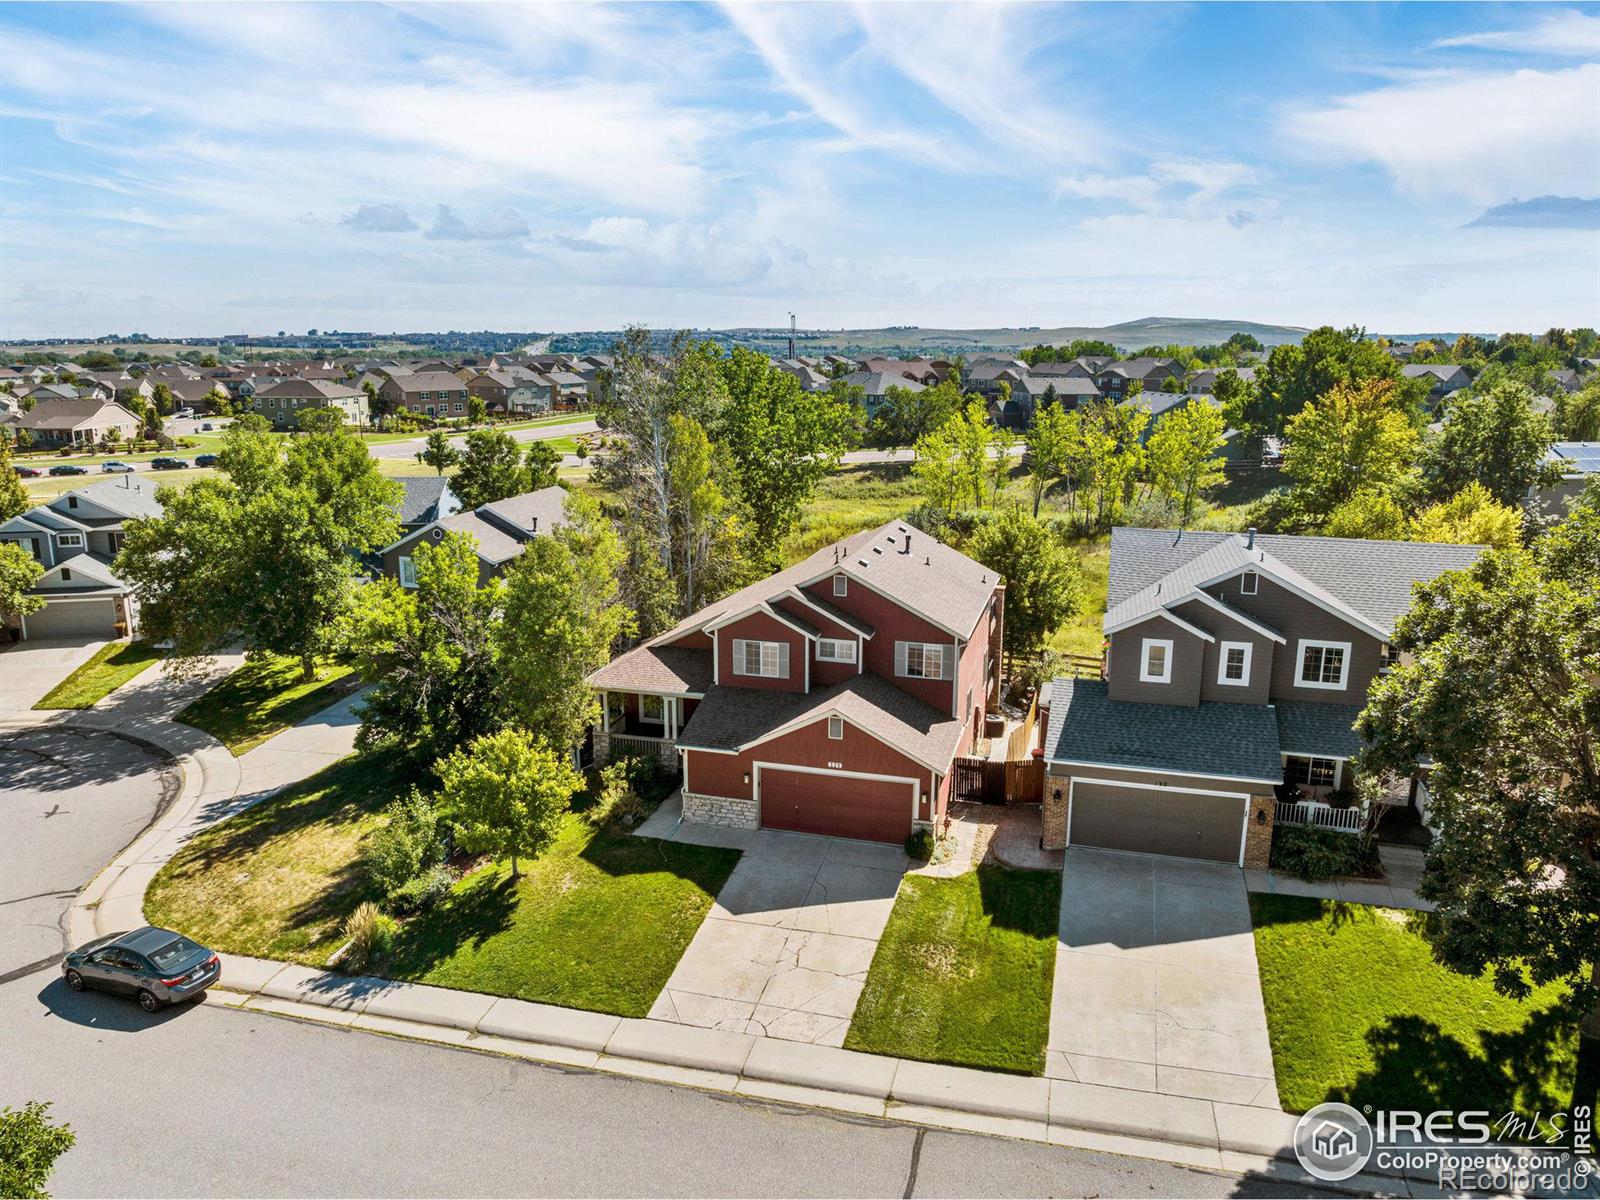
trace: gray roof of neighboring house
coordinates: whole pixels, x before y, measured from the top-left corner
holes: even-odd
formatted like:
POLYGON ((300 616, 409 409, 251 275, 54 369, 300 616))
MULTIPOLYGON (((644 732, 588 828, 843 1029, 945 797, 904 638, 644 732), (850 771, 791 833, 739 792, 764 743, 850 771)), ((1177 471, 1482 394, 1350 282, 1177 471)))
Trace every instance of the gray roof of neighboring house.
POLYGON ((255 396, 265 398, 359 399, 365 395, 360 389, 325 379, 289 378, 257 390, 255 396))
POLYGON ((555 527, 566 523, 566 504, 568 492, 557 484, 549 487, 484 504, 474 511, 483 517, 529 534, 547 533, 555 527))
POLYGON ((30 430, 71 430, 87 424, 118 425, 138 424, 138 417, 122 406, 110 401, 84 398, 80 399, 52 399, 40 402, 30 411, 20 415, 18 425, 30 430))
POLYGON ((834 712, 883 743, 904 752, 935 771, 947 770, 963 732, 964 722, 934 708, 874 674, 858 674, 836 685, 806 693, 764 689, 712 687, 696 708, 678 740, 680 748, 735 751, 753 741, 790 727, 800 728, 834 712))
POLYGON ((441 371, 429 371, 420 373, 391 375, 389 382, 403 394, 439 391, 466 391, 466 384, 453 374, 441 371))
POLYGON ((407 476, 400 479, 403 489, 402 497, 396 514, 401 525, 415 525, 453 514, 460 509, 460 502, 449 503, 455 499, 448 479, 442 476, 407 476), (441 502, 446 511, 440 512, 441 502))
POLYGON ((644 645, 624 653, 589 677, 588 681, 595 689, 704 694, 712 685, 712 656, 710 651, 683 647, 644 645))
POLYGON ((1463 372, 1463 368, 1457 364, 1423 364, 1409 363, 1401 367, 1402 376, 1406 378, 1418 378, 1424 376, 1432 376, 1442 381, 1448 380, 1463 372))
POLYGON ((1356 718, 1362 710, 1362 706, 1277 701, 1274 705, 1281 753, 1302 756, 1318 756, 1350 759, 1361 748, 1362 740, 1353 727, 1356 718))
POLYGON ((1147 390, 1120 401, 1122 407, 1139 407, 1147 409, 1153 417, 1160 416, 1175 408, 1181 407, 1191 402, 1203 402, 1215 407, 1220 407, 1214 398, 1207 393, 1186 392, 1170 393, 1163 390, 1147 390))
POLYGON ((496 566, 518 556, 525 542, 480 517, 476 511, 466 511, 442 518, 407 535, 402 541, 418 538, 435 528, 472 535, 476 542, 476 554, 485 561, 496 566))
POLYGON ((66 496, 75 494, 126 518, 160 517, 164 510, 156 497, 159 481, 124 473, 115 479, 107 479, 74 489, 51 502, 52 508, 59 503, 65 511, 66 496))
POLYGON ((1252 563, 1270 576, 1275 574, 1379 629, 1391 630, 1396 619, 1410 607, 1413 585, 1471 565, 1483 547, 1306 536, 1258 534, 1254 551, 1246 550, 1246 534, 1118 528, 1113 529, 1108 587, 1107 626, 1176 601, 1204 579, 1252 563))
POLYGON ((1047 761, 1095 764, 1133 769, 1276 783, 1282 780, 1277 724, 1270 706, 1206 702, 1195 707, 1110 701, 1105 681, 1059 678, 1050 684, 1050 717, 1044 745, 1047 761))
POLYGON ((923 390, 924 385, 906 376, 891 372, 875 371, 857 371, 843 376, 843 382, 851 386, 861 387, 867 395, 883 395, 891 387, 897 387, 913 392, 923 390))

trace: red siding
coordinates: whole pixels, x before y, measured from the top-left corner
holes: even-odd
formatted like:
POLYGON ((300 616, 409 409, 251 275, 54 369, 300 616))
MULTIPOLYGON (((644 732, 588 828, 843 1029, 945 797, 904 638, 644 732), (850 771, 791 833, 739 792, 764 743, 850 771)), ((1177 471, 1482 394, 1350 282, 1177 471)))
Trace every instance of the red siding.
POLYGON ((717 630, 718 681, 725 686, 797 691, 805 690, 806 657, 811 645, 804 636, 764 612, 756 612, 717 630), (733 672, 733 644, 736 639, 744 639, 781 642, 789 646, 789 674, 787 678, 779 678, 739 675, 733 672))
POLYGON ((929 795, 933 782, 930 770, 846 722, 842 741, 828 738, 825 719, 735 755, 685 750, 685 791, 742 799, 752 798, 753 764, 757 761, 918 779, 920 796, 918 819, 929 820, 929 795))
POLYGON ((669 646, 703 650, 709 653, 712 649, 712 640, 710 635, 700 630, 695 630, 687 633, 677 638, 661 643, 665 646, 669 646))
MULTIPOLYGON (((779 602, 780 609, 817 628, 824 637, 849 640, 854 645, 861 640, 856 632, 798 601, 790 599, 779 602)), ((808 650, 811 655, 811 682, 813 688, 827 687, 844 681, 858 674, 858 666, 853 663, 846 664, 819 660, 816 656, 816 645, 808 642, 808 650)), ((857 647, 858 658, 862 647, 857 647)))
POLYGON ((852 578, 849 583, 849 595, 834 598, 830 576, 806 590, 860 618, 875 629, 875 637, 865 643, 865 669, 888 680, 941 712, 952 713, 952 681, 900 678, 895 675, 895 641, 915 641, 942 644, 953 649, 955 638, 852 578))

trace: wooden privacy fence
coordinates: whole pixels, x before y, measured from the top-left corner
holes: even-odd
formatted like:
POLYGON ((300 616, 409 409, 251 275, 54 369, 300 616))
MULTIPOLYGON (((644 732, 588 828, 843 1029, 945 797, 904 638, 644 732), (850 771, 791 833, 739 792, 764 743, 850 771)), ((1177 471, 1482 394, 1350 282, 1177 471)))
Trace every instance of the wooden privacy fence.
POLYGON ((961 757, 954 760, 953 796, 956 801, 985 804, 1036 803, 1042 798, 1044 765, 1042 760, 1030 758, 1018 761, 1006 761, 961 757))

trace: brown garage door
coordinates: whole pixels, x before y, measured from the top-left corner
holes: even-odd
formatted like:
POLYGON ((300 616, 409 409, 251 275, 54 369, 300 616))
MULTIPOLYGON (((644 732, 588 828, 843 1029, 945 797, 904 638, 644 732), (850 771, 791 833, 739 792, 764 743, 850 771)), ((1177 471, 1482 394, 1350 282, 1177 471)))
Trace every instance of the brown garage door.
POLYGON ((1235 797, 1203 795, 1079 782, 1073 784, 1069 839, 1071 844, 1238 863, 1245 801, 1235 797))
POLYGON ((762 768, 760 772, 761 821, 764 827, 885 842, 901 842, 910 834, 912 817, 912 787, 910 783, 762 768))

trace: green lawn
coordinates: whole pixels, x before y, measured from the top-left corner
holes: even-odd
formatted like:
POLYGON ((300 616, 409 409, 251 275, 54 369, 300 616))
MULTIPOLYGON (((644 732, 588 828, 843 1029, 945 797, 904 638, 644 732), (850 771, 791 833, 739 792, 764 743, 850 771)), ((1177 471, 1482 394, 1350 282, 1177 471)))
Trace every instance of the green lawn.
POLYGON ((217 737, 238 757, 281 731, 348 695, 356 684, 348 667, 330 664, 320 665, 315 680, 303 681, 297 659, 259 653, 180 712, 178 719, 217 737))
MULTIPOLYGON (((645 1016, 737 861, 739 852, 595 831, 576 814, 567 816, 557 843, 512 885, 505 865, 486 867, 460 881, 454 895, 433 911, 404 924, 389 962, 378 967, 387 976, 630 1016, 645 1016)), ((224 951, 322 966, 341 943, 343 920, 371 894, 356 865, 361 841, 380 821, 381 809, 415 777, 399 761, 382 754, 350 757, 199 835, 161 870, 146 899, 148 917, 224 951)))
POLYGON ((1304 898, 1252 893, 1249 899, 1280 1100, 1289 1111, 1303 1111, 1327 1099, 1391 1109, 1481 1108, 1495 1111, 1547 1112, 1569 1106, 1576 1060, 1576 1017, 1563 1011, 1564 987, 1555 984, 1536 989, 1527 1001, 1513 1001, 1496 993, 1487 979, 1460 975, 1434 962, 1421 930, 1422 914, 1304 898))
POLYGON ((1045 1062, 1060 899, 1060 874, 986 866, 950 879, 907 876, 902 883, 845 1041, 847 1048, 920 1060, 1038 1075, 1045 1062))
POLYGON ((32 707, 36 709, 87 709, 160 659, 164 654, 148 642, 109 642, 32 707))

